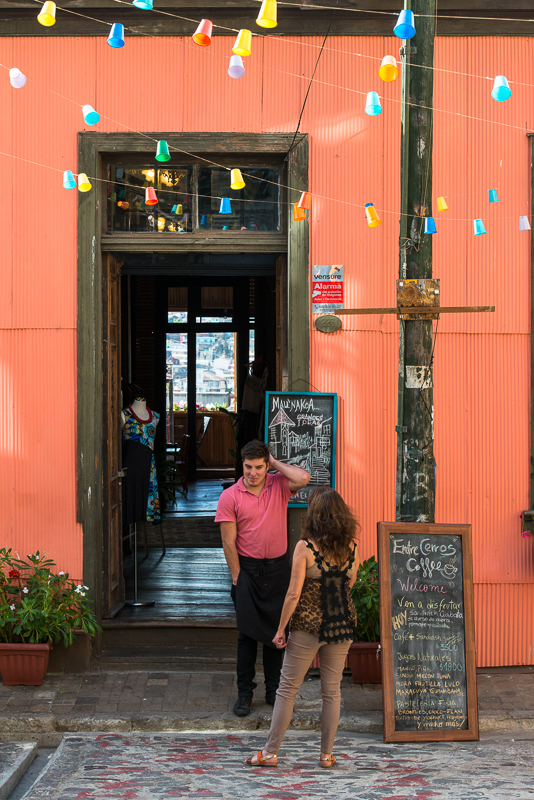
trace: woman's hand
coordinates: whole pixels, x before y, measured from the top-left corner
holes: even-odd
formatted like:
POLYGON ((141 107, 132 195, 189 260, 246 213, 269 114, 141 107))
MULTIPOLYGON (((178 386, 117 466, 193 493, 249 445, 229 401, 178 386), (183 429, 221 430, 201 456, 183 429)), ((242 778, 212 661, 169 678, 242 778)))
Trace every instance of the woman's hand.
POLYGON ((285 635, 285 631, 278 630, 275 636, 272 640, 277 649, 284 649, 287 645, 286 637, 285 635))

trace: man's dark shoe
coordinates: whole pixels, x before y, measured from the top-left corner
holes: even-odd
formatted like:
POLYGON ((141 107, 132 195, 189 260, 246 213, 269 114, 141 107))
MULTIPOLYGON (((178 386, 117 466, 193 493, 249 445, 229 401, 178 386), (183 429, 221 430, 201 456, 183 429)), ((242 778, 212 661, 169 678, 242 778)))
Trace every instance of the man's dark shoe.
POLYGON ((249 715, 251 710, 252 700, 253 698, 250 696, 240 696, 237 700, 233 707, 233 712, 236 716, 243 717, 249 715))
POLYGON ((276 698, 276 691, 272 692, 270 692, 266 693, 265 700, 266 704, 271 705, 269 706, 274 706, 276 698))

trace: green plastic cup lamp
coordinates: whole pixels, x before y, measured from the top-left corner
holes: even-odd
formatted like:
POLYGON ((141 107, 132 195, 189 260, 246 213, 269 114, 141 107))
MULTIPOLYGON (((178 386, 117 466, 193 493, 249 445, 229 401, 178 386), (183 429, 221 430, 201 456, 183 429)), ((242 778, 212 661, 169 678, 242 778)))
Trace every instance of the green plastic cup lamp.
POLYGON ((530 225, 528 216, 520 216, 519 219, 519 230, 522 231, 526 231, 531 230, 531 226, 530 225))
POLYGON ((74 177, 72 170, 65 170, 63 174, 63 188, 68 189, 73 189, 77 187, 77 182, 74 177))
POLYGON ((107 40, 108 45, 114 48, 121 48, 125 45, 124 34, 124 25, 120 23, 114 23, 111 28, 110 34, 107 40))
POLYGON ((474 235, 477 236, 481 235, 486 234, 486 231, 482 219, 475 219, 474 222, 474 235))
POLYGON ((408 9, 403 9, 399 14, 396 24, 393 31, 398 38, 406 40, 412 38, 416 34, 414 12, 408 9))
POLYGON ((502 102, 508 100, 511 96, 511 90, 508 81, 506 77, 502 75, 495 76, 493 89, 491 93, 492 98, 497 101, 502 102))
POLYGON ((499 202, 499 198, 496 189, 492 189, 488 190, 488 197, 489 203, 494 203, 499 202))
POLYGON ((240 55, 233 54, 230 58, 230 62, 229 67, 227 71, 229 76, 234 79, 239 79, 245 75, 245 70, 242 58, 240 55))
POLYGON ((138 8, 142 10, 153 10, 153 0, 133 0, 133 5, 138 8))
POLYGON ((378 115, 382 113, 382 108, 379 97, 377 92, 372 91, 367 93, 367 96, 365 109, 365 113, 370 116, 374 116, 378 115))
POLYGON ((97 124, 100 118, 100 116, 90 104, 87 104, 82 107, 85 125, 91 126, 97 124))
POLYGON ((437 233, 437 230, 434 218, 432 217, 426 217, 425 219, 424 234, 433 234, 437 233))
POLYGON ((232 212, 231 207, 231 203, 229 198, 221 198, 221 202, 219 212, 221 214, 231 214, 232 212))
POLYGON ((10 83, 12 87, 17 89, 22 88, 26 85, 27 77, 17 68, 11 68, 9 71, 9 75, 10 83))
POLYGON ((168 162, 171 158, 169 151, 168 144, 165 140, 160 140, 157 145, 157 149, 156 160, 160 162, 168 162))

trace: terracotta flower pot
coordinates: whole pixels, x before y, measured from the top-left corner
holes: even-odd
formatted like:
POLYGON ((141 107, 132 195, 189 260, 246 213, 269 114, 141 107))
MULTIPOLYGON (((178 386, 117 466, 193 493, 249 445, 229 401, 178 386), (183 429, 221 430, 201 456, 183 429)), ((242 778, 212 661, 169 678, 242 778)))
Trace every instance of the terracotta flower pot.
POLYGON ((349 650, 347 660, 355 683, 364 684, 382 684, 381 663, 381 650, 378 651, 379 643, 358 642, 352 644, 349 650))
POLYGON ((45 676, 48 664, 50 649, 50 644, 28 644, 20 643, 14 644, 0 643, 0 672, 4 685, 41 685, 45 676))

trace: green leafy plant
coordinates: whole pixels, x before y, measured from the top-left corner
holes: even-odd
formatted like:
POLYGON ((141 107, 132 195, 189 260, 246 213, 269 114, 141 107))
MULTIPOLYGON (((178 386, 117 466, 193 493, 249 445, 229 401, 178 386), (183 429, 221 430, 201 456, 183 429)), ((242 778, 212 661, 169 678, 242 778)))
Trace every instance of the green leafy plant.
POLYGON ((360 564, 356 581, 352 589, 352 595, 357 614, 357 626, 354 632, 354 642, 380 642, 380 620, 379 597, 378 564, 374 555, 360 564))
POLYGON ((174 504, 176 497, 176 492, 183 493, 182 484, 183 484, 181 471, 177 464, 172 460, 168 460, 165 452, 158 453, 155 457, 158 486, 158 491, 162 504, 174 504))
POLYGON ((56 574, 52 569, 55 565, 54 561, 38 551, 24 559, 14 556, 11 549, 1 548, 0 553, 0 642, 11 643, 33 643, 62 642, 67 646, 72 644, 75 638, 75 630, 80 629, 91 636, 101 630, 96 621, 91 602, 88 598, 88 587, 77 584, 69 578, 68 573, 60 572, 56 574))
POLYGON ((239 430, 239 426, 241 419, 241 412, 232 412, 224 407, 220 407, 218 410, 227 416, 232 420, 232 428, 235 441, 236 451, 232 448, 228 448, 229 454, 234 461, 237 462, 238 439, 239 430))

